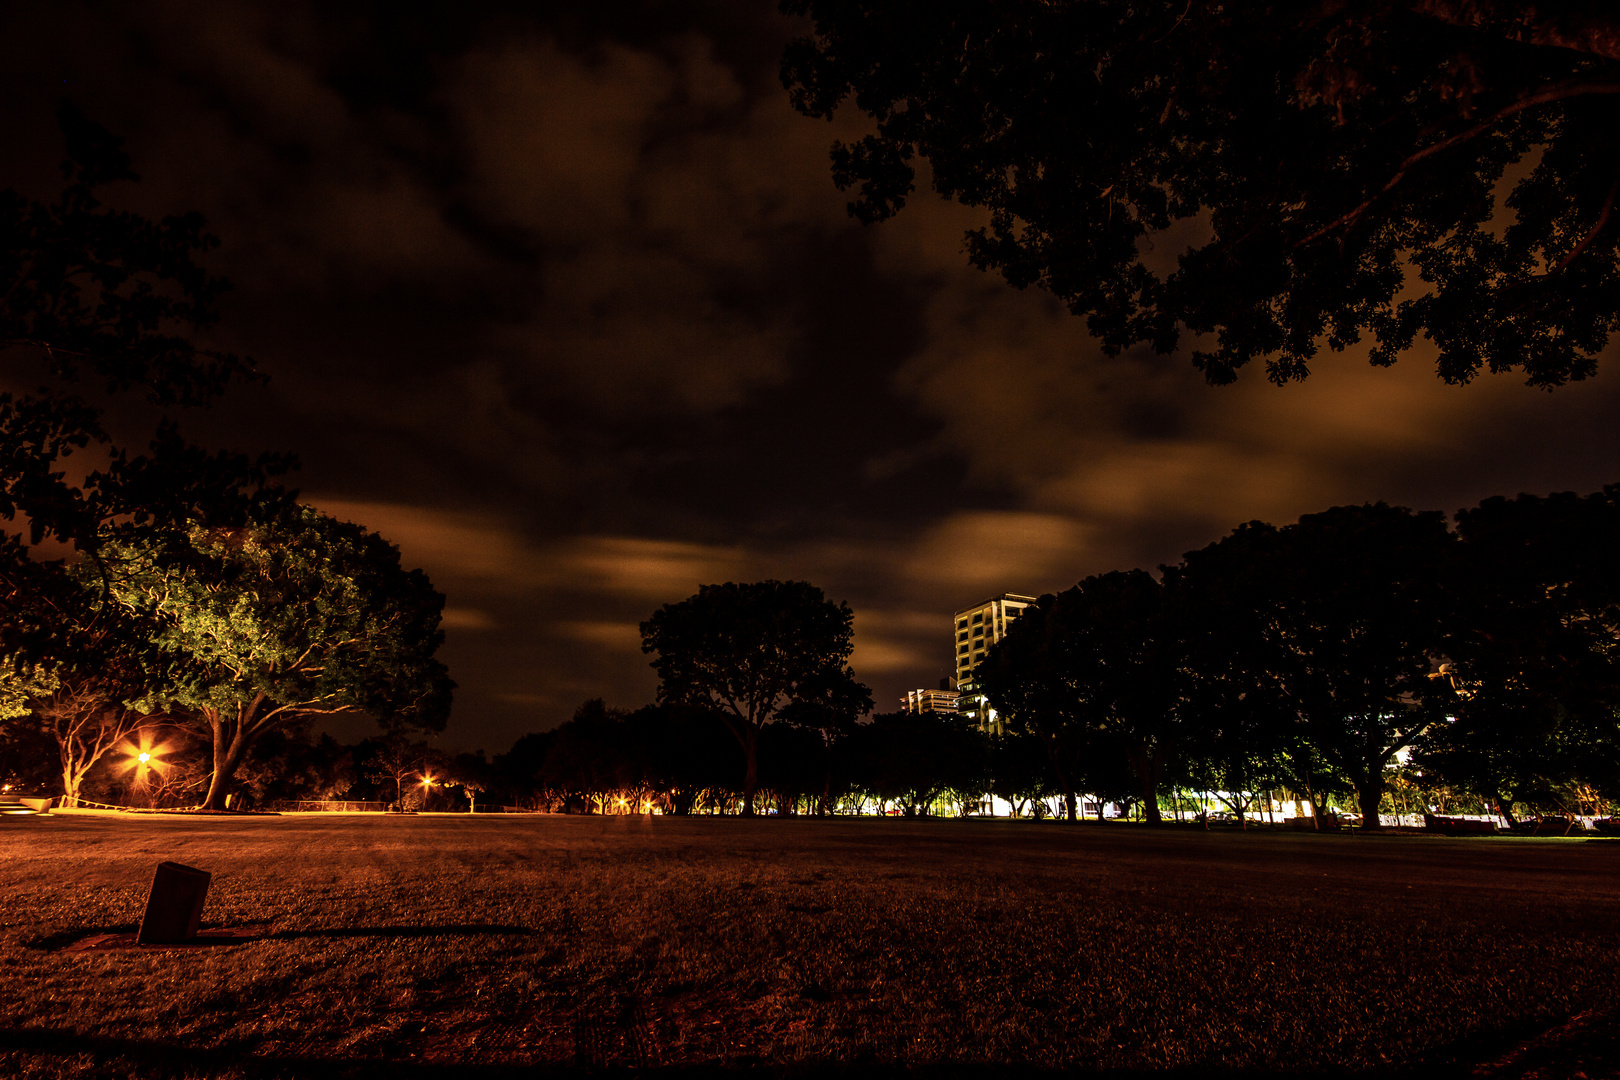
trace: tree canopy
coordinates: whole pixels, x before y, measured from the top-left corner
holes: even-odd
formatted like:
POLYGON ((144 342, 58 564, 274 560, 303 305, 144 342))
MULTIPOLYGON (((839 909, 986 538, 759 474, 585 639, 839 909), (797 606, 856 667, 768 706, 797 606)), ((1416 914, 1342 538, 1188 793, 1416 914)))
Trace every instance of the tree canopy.
POLYGON ((644 653, 657 654, 652 664, 660 676, 659 702, 712 707, 725 722, 745 751, 744 813, 751 815, 758 778, 757 748, 760 730, 791 705, 862 715, 872 707, 869 689, 856 681, 847 661, 853 650, 853 615, 847 604, 832 604, 818 587, 806 582, 770 580, 756 583, 707 585, 683 602, 664 605, 640 626, 644 653))
POLYGON ((1613 555, 1620 543, 1620 489, 1613 486, 1582 498, 1568 492, 1545 497, 1492 498, 1456 516, 1466 588, 1459 588, 1459 630, 1449 640, 1447 676, 1456 691, 1450 723, 1435 726, 1419 744, 1416 762, 1426 774, 1460 788, 1479 791, 1510 820, 1513 802, 1548 803, 1570 782, 1612 791, 1620 777, 1620 665, 1620 572, 1613 555))
POLYGON ((1158 786, 1178 735, 1181 712, 1181 649, 1163 607, 1162 585, 1143 570, 1094 575, 1059 595, 1042 597, 989 652, 983 678, 988 698, 1013 728, 1040 736, 1051 749, 1053 764, 1064 790, 1068 817, 1076 819, 1075 788, 1085 775, 1122 753, 1135 773, 1148 821, 1159 822, 1158 786))
MULTIPOLYGON (((1281 701, 1313 759, 1320 758, 1356 789, 1366 829, 1376 829, 1387 767, 1454 703, 1450 687, 1434 678, 1458 613, 1452 583, 1456 543, 1442 515, 1379 504, 1335 507, 1279 529, 1255 521, 1202 550, 1189 553, 1170 578, 1185 608, 1202 609, 1201 626, 1220 638, 1259 707, 1275 720, 1274 702, 1281 701)), ((1309 791, 1310 776, 1298 776, 1293 782, 1309 791)), ((1272 744, 1287 747, 1286 735, 1272 744)))
POLYGON ((1422 334, 1437 345, 1440 377, 1464 383, 1481 371, 1521 370, 1530 384, 1548 388, 1589 376, 1620 317, 1620 231, 1613 214, 1620 178, 1620 12, 1596 0, 1366 0, 1289 4, 1170 0, 1019 0, 997 3, 782 0, 783 11, 813 19, 813 32, 787 47, 781 77, 801 113, 828 118, 848 99, 875 122, 873 134, 832 149, 835 182, 856 192, 850 211, 869 223, 897 214, 915 188, 915 158, 926 158, 939 194, 989 211, 989 224, 966 235, 969 259, 1020 287, 1038 283, 1065 302, 1113 352, 1142 343, 1169 354, 1193 334, 1193 363, 1217 384, 1260 357, 1274 382, 1304 378, 1322 345, 1343 350, 1370 332, 1372 363, 1389 365, 1422 334))
POLYGON ((151 694, 154 703, 201 717, 213 740, 214 770, 206 805, 220 809, 234 772, 255 739, 273 728, 316 715, 360 710, 386 723, 441 730, 447 718, 453 684, 434 654, 444 638, 438 624, 444 600, 421 571, 403 569, 397 548, 360 526, 339 521, 300 505, 243 530, 195 526, 184 536, 191 557, 182 564, 154 558, 151 548, 125 542, 108 549, 126 565, 113 586, 117 600, 156 622, 155 643, 177 660, 173 676, 151 694))
MULTIPOLYGON (((195 337, 216 322, 218 297, 229 287, 197 260, 217 243, 196 212, 152 220, 104 206, 96 193, 110 183, 137 179, 120 141, 65 102, 58 113, 66 145, 62 192, 54 202, 37 201, 10 189, 0 192, 0 433, 0 516, 11 523, 0 535, 0 655, 18 674, 44 656, 90 658, 83 648, 89 610, 59 561, 39 560, 31 549, 47 539, 97 561, 101 545, 198 518, 241 522, 253 506, 268 506, 286 497, 267 486, 269 478, 292 467, 290 457, 207 452, 185 440, 169 410, 207 404, 235 382, 257 378, 250 360, 199 345, 195 337), (119 398, 151 411, 153 427, 145 449, 114 441, 104 417, 109 404, 119 398)), ((112 617, 99 607, 94 618, 112 617)))

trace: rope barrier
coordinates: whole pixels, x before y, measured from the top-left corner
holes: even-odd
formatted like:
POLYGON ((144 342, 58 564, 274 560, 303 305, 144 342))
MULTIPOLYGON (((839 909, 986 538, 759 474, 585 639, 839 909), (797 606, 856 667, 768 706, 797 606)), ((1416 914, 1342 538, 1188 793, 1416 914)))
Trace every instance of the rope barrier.
POLYGON ((144 808, 121 806, 103 803, 81 798, 72 800, 72 807, 65 804, 70 800, 64 800, 64 805, 59 809, 92 808, 104 809, 136 814, 154 814, 184 812, 194 811, 203 809, 202 804, 188 807, 153 808, 144 808))

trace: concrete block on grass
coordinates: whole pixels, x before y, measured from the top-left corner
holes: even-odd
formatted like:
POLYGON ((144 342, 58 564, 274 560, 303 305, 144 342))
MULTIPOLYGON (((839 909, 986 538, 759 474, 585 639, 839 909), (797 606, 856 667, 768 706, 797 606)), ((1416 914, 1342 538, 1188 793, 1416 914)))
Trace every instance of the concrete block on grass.
POLYGON ((174 944, 195 939, 211 876, 209 872, 170 862, 162 862, 157 867, 137 940, 139 944, 174 944))

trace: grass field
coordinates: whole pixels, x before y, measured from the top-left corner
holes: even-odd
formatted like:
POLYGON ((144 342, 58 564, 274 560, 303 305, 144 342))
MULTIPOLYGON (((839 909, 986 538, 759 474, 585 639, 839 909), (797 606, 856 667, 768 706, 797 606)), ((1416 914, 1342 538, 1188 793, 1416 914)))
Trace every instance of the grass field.
POLYGON ((1620 844, 1600 841, 1341 836, 1020 822, 435 816, 136 817, 64 815, 0 820, 0 1076, 512 1076, 638 1066, 695 1073, 718 1067, 802 1074, 1029 1075, 1043 1070, 1116 1075, 1468 1074, 1537 1031, 1620 1000, 1620 844), (214 872, 203 927, 248 927, 261 937, 228 947, 162 952, 57 952, 87 934, 135 929, 155 863, 168 858, 214 872))

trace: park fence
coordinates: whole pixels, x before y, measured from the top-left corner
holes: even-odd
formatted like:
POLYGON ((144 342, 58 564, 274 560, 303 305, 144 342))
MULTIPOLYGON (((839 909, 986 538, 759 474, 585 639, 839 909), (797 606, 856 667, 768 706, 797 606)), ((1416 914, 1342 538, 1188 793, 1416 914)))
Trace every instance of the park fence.
POLYGON ((141 807, 105 803, 78 797, 63 797, 59 805, 60 809, 85 809, 106 810, 134 814, 159 814, 196 811, 202 809, 202 805, 141 807))

